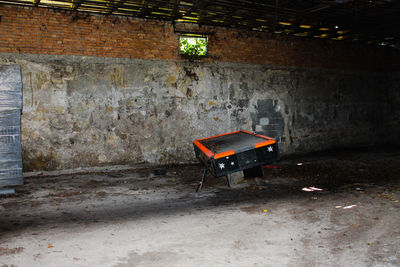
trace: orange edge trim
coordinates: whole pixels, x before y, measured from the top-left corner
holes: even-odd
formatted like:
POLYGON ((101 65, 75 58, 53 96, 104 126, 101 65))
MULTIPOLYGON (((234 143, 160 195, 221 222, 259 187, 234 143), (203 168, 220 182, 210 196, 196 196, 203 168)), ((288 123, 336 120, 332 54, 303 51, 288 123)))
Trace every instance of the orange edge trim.
POLYGON ((251 132, 245 130, 241 130, 241 132, 247 133, 255 136, 263 138, 269 140, 274 140, 273 138, 269 137, 259 134, 255 134, 251 132))
POLYGON ((217 159, 233 155, 234 154, 235 154, 234 150, 230 150, 228 151, 215 154, 214 159, 217 159))
POLYGON ((240 132, 249 133, 247 134, 256 135, 254 133, 244 130, 240 130, 240 132))
POLYGON ((276 143, 274 140, 268 140, 266 141, 265 141, 258 143, 255 144, 255 148, 257 148, 269 145, 276 143))
POLYGON ((209 139, 213 138, 227 135, 239 132, 241 131, 235 131, 233 132, 227 133, 214 136, 201 139, 196 140, 196 141, 200 141, 209 139))
POLYGON ((265 136, 260 134, 256 134, 256 136, 266 139, 271 140, 275 140, 273 138, 265 136))
POLYGON ((196 140, 196 141, 193 142, 201 151, 205 153, 207 157, 211 158, 214 154, 213 152, 206 148, 206 147, 196 140))

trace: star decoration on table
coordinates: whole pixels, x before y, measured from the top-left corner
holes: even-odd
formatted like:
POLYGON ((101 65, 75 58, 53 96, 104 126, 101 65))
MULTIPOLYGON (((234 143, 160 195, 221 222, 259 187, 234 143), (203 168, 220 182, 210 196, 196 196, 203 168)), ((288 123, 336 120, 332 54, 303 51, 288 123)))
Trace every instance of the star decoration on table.
POLYGON ((273 152, 273 148, 274 147, 271 146, 267 147, 268 152, 273 152))
POLYGON ((219 163, 219 167, 222 171, 223 168, 225 168, 225 164, 223 163, 219 163))

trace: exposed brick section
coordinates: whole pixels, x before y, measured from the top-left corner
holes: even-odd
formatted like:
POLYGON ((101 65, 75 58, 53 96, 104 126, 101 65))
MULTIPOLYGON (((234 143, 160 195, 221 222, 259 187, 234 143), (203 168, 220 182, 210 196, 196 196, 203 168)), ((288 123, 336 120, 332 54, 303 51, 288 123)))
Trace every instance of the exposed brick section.
POLYGON ((176 48, 177 36, 172 33, 172 28, 163 23, 133 19, 109 17, 81 14, 77 19, 76 13, 57 11, 41 8, 28 8, 1 6, 0 13, 2 20, 0 24, 0 52, 30 53, 60 55, 80 55, 110 57, 150 58, 167 59, 177 57, 173 53, 176 48))
MULTIPOLYGON (((79 13, 78 18, 76 13, 68 11, 55 11, 50 9, 21 7, 0 5, 0 52, 63 55, 79 55, 122 58, 185 60, 178 55, 178 34, 174 33, 171 23, 113 16, 102 16, 79 13)), ((398 50, 314 39, 272 37, 268 34, 221 28, 208 27, 203 29, 215 33, 210 36, 209 57, 202 61, 239 62, 255 64, 269 64, 285 66, 310 67, 359 70, 383 71, 400 69, 400 54, 398 50)))
POLYGON ((260 64, 270 64, 286 66, 328 68, 350 70, 386 71, 391 70, 400 69, 400 50, 388 48, 372 46, 328 40, 323 40, 311 38, 298 38, 288 37, 272 38, 269 34, 239 31, 227 29, 221 30, 214 36, 217 40, 214 46, 213 37, 211 40, 211 45, 210 50, 212 55, 223 61, 233 61, 246 62, 260 64))

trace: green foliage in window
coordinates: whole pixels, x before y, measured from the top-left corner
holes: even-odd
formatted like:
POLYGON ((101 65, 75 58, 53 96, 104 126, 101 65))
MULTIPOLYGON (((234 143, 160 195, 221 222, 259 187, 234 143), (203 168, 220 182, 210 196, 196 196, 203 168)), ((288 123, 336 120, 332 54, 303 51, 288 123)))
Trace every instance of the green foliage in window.
POLYGON ((180 54, 189 56, 193 57, 206 56, 207 54, 207 48, 208 42, 206 37, 187 37, 181 36, 180 39, 180 54))

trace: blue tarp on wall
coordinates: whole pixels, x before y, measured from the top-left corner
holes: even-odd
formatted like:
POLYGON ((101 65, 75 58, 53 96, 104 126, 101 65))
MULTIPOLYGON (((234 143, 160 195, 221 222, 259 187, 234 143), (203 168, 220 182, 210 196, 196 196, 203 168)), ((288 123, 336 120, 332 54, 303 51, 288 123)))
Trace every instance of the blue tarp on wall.
POLYGON ((23 184, 22 167, 21 127, 22 92, 22 88, 21 71, 19 65, 0 65, 0 187, 5 186, 9 186, 23 184))

